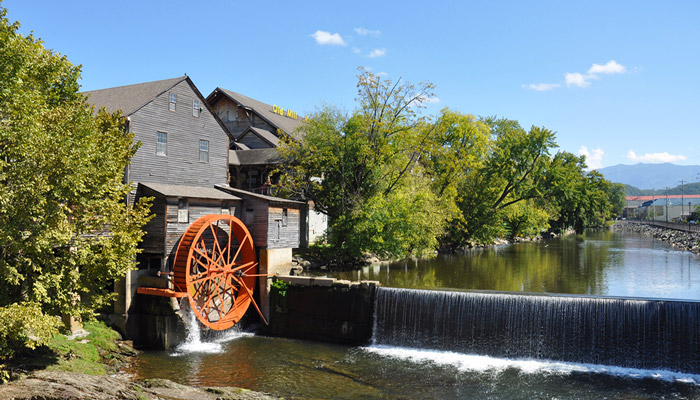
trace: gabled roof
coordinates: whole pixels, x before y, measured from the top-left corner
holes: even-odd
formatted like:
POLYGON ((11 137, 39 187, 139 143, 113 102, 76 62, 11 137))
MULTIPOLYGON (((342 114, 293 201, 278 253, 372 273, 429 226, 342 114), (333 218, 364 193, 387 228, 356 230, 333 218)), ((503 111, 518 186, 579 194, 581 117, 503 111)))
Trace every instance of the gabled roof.
POLYGON ((239 141, 245 136, 251 132, 256 135, 269 144, 273 147, 278 147, 280 140, 277 136, 270 132, 264 129, 254 127, 250 126, 238 137, 237 141, 239 141))
POLYGON ((83 92, 84 95, 88 97, 88 102, 96 106, 96 108, 106 107, 108 111, 112 112, 122 109, 123 115, 127 116, 132 114, 163 93, 171 89, 184 80, 190 79, 186 76, 181 77, 143 83, 83 92))
POLYGON ((87 97, 87 101, 95 106, 95 110, 105 106, 110 113, 118 110, 122 110, 122 115, 128 116, 134 113, 149 103, 162 94, 168 91, 185 80, 201 101, 200 105, 207 109, 227 135, 233 140, 233 137, 228 129, 215 112, 211 108, 201 93, 188 76, 181 77, 149 82, 83 92, 83 95, 87 97))
POLYGON ((281 159, 279 152, 276 148, 267 148, 265 149, 235 150, 229 150, 229 164, 236 166, 266 165, 275 164, 281 164, 281 159))
POLYGON ((201 187, 178 185, 156 183, 144 182, 140 182, 139 185, 145 187, 162 195, 168 197, 195 198, 205 199, 226 200, 240 200, 242 199, 229 193, 226 193, 211 187, 201 187))
POLYGON ((300 139, 304 134, 296 129, 304 125, 301 119, 294 119, 272 112, 273 106, 229 90, 220 88, 216 88, 207 98, 207 102, 211 104, 221 95, 226 97, 238 104, 240 106, 252 110, 261 118, 277 128, 281 129, 287 134, 295 138, 300 139))

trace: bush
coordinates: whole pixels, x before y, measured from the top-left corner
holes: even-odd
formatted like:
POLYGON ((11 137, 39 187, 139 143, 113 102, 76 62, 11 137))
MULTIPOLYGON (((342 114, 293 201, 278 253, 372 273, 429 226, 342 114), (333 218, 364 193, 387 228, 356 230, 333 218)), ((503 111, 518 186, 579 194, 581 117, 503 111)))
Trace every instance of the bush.
POLYGON ((60 325, 60 321, 58 317, 50 316, 43 314, 40 307, 37 303, 28 302, 24 303, 15 303, 5 307, 0 307, 0 363, 10 359, 20 350, 27 349, 34 349, 39 346, 48 344, 51 338, 58 333, 58 328, 60 325))

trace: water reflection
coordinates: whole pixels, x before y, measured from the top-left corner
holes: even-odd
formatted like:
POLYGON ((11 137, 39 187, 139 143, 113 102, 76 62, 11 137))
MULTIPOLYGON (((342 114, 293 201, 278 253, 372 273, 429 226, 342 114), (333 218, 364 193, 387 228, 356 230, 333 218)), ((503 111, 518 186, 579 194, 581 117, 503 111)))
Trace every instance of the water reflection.
POLYGON ((494 248, 473 250, 463 255, 442 255, 430 260, 407 260, 387 265, 374 265, 358 271, 332 273, 327 275, 337 278, 355 280, 363 279, 380 281, 382 285, 392 287, 434 289, 440 288, 537 292, 642 297, 700 299, 700 279, 696 278, 700 267, 699 257, 688 252, 677 251, 661 242, 639 235, 624 235, 606 231, 601 231, 532 243, 522 243, 494 248))
POLYGON ((187 384, 206 386, 235 386, 269 393, 287 398, 346 399, 549 399, 594 399, 603 398, 656 399, 660 398, 691 399, 700 397, 699 377, 654 371, 634 370, 601 366, 529 360, 513 360, 455 353, 380 346, 361 348, 256 336, 247 336, 226 343, 221 354, 198 354, 185 357, 166 352, 147 352, 140 355, 129 372, 138 378, 164 378, 187 384))

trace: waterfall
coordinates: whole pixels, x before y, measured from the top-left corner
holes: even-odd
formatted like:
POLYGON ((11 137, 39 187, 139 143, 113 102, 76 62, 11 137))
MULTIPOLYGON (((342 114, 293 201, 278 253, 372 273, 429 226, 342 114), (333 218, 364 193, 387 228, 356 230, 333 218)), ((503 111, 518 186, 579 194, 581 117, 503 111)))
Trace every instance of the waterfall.
POLYGON ((700 302, 582 296, 499 293, 489 292, 459 292, 379 288, 376 295, 373 336, 373 343, 383 345, 440 350, 518 359, 540 359, 617 366, 644 369, 657 369, 700 374, 700 302))
POLYGON ((186 328, 187 332, 185 341, 179 345, 175 349, 177 353, 191 353, 195 352, 204 353, 218 353, 222 352, 222 345, 219 343, 202 341, 202 335, 199 322, 194 313, 190 308, 188 302, 183 302, 182 311, 186 314, 187 318, 186 328))

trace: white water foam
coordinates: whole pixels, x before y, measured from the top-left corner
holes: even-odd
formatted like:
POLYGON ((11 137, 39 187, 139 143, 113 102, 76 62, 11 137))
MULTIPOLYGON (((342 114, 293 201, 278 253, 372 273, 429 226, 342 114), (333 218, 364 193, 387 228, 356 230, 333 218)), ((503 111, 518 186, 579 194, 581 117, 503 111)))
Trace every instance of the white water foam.
POLYGON ((366 351, 386 357, 402 359, 417 363, 430 363, 441 366, 451 366, 462 372, 471 372, 495 374, 501 373, 508 369, 516 369, 525 374, 542 374, 565 375, 576 373, 604 374, 621 377, 636 379, 650 378, 670 382, 683 382, 700 386, 700 375, 682 373, 665 370, 649 370, 602 365, 530 359, 510 359, 442 351, 395 347, 380 345, 374 345, 362 348, 366 351))
POLYGON ((222 332, 210 341, 202 341, 201 334, 200 325, 194 313, 187 306, 184 309, 188 316, 187 333, 186 340, 174 349, 173 355, 177 356, 194 353, 215 354, 225 352, 223 344, 232 340, 247 336, 251 336, 254 334, 243 332, 236 326, 222 332))

